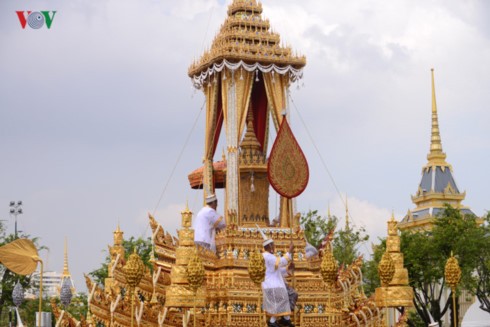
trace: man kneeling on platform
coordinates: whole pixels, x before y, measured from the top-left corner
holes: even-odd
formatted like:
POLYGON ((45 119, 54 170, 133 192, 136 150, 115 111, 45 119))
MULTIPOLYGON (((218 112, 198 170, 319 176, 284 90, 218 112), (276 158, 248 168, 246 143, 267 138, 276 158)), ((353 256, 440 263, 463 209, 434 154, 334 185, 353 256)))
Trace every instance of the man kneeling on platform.
POLYGON ((294 246, 292 242, 289 247, 289 251, 281 257, 277 257, 274 255, 275 251, 275 246, 272 239, 267 239, 263 242, 264 250, 263 257, 264 257, 266 269, 264 282, 262 283, 263 295, 263 306, 266 313, 271 318, 267 323, 268 327, 290 326, 294 327, 294 325, 291 321, 290 316, 292 314, 290 305, 290 301, 284 280, 282 274, 284 268, 287 268, 293 257, 294 251, 294 246))

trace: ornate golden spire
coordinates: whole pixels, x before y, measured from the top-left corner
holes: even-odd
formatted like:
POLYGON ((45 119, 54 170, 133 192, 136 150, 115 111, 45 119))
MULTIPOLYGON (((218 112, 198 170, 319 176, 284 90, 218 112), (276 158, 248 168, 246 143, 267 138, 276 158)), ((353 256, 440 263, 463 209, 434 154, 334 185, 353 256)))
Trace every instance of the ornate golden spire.
POLYGON ((65 236, 64 253, 64 260, 63 271, 62 275, 63 279, 67 277, 71 277, 71 275, 69 271, 68 264, 68 256, 67 243, 67 239, 65 236))
POLYGON ((123 233, 120 228, 119 223, 118 223, 116 231, 114 231, 114 245, 122 245, 124 231, 123 233))
POLYGON ((259 141, 258 141, 254 130, 253 123, 253 114, 251 109, 250 107, 247 116, 247 130, 245 135, 241 143, 240 147, 243 149, 247 149, 259 151, 261 148, 259 141))
POLYGON ((461 205, 466 193, 459 190, 452 174, 452 166, 446 162, 446 155, 443 151, 442 146, 439 128, 437 106, 435 92, 434 69, 431 69, 432 103, 431 136, 430 152, 427 156, 428 162, 422 169, 422 178, 419 184, 416 194, 411 198, 416 207, 415 209, 409 210, 398 226, 400 230, 413 229, 419 230, 432 228, 434 220, 437 216, 437 213, 444 209, 445 204, 449 203, 456 208, 469 210, 470 209, 461 205))
POLYGON ((431 138, 430 151, 427 157, 429 161, 428 166, 433 166, 438 165, 447 166, 449 165, 445 162, 446 156, 442 149, 442 145, 441 140, 438 119, 437 108, 435 92, 434 71, 432 67, 431 71, 432 83, 432 117, 431 138))

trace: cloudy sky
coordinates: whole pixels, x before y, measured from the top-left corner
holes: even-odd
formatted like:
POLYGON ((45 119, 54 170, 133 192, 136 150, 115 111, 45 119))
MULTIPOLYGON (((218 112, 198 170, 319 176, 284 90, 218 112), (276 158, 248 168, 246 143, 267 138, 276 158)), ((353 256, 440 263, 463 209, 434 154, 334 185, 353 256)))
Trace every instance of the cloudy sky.
MULTIPOLYGON (((80 289, 85 289, 82 274, 99 267, 118 222, 127 236, 148 236, 147 212, 154 212, 163 226, 173 233, 180 225, 180 212, 187 201, 194 212, 199 211, 200 193, 189 188, 186 175, 202 164, 204 115, 199 113, 205 97, 193 89, 186 69, 208 46, 224 19, 229 1, 203 0, 104 0, 100 1, 64 0, 1 0, 0 9, 0 217, 13 233, 14 219, 9 214, 9 200, 22 200, 24 212, 18 219, 19 229, 40 239, 51 250, 42 252, 50 270, 62 270, 64 237, 68 238, 70 269, 80 289), (23 29, 16 14, 18 10, 57 10, 51 28, 23 29)), ((332 214, 343 218, 346 212, 338 194, 346 195, 354 224, 367 227, 373 241, 386 234, 386 223, 393 210, 398 220, 413 206, 410 195, 415 193, 429 148, 431 99, 430 68, 434 67, 442 142, 459 187, 467 192, 465 203, 481 216, 490 208, 488 200, 490 137, 488 126, 490 119, 490 1, 432 0, 428 1, 340 0, 319 1, 263 0, 264 13, 283 40, 308 58, 301 89, 292 88, 292 127, 310 163, 310 184, 297 201, 298 211, 313 209, 326 213, 329 203, 332 214)), ((271 217, 276 214, 272 204, 271 217)))

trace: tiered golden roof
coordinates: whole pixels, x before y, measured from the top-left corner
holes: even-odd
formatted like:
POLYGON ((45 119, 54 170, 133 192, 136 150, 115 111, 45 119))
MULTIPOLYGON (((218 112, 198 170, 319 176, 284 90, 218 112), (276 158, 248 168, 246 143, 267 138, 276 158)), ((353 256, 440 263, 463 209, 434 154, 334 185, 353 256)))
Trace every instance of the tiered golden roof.
POLYGON ((200 59, 192 64, 189 69, 188 74, 192 77, 199 74, 210 67, 215 63, 219 63, 226 59, 231 62, 237 62, 241 60, 247 63, 252 63, 273 64, 281 66, 291 65, 296 68, 302 68, 306 63, 306 57, 292 54, 292 49, 288 46, 282 46, 280 43, 280 36, 271 30, 269 20, 262 18, 262 5, 255 0, 234 0, 228 9, 228 17, 222 25, 219 32, 215 37, 209 50, 204 53, 200 59))

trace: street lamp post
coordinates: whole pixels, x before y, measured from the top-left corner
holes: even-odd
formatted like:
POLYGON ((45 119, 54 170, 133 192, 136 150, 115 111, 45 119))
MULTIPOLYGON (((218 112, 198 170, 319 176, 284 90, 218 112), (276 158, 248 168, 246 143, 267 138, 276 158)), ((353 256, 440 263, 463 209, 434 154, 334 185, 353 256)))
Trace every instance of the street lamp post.
POLYGON ((18 202, 12 201, 10 201, 10 214, 15 216, 15 239, 17 239, 17 217, 18 215, 23 213, 22 207, 22 201, 16 201, 18 202))

